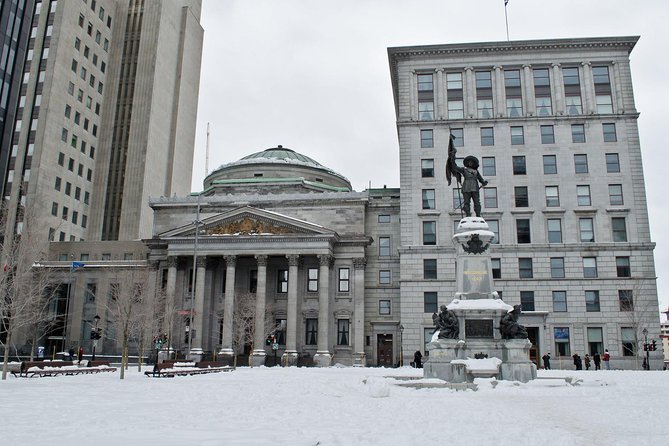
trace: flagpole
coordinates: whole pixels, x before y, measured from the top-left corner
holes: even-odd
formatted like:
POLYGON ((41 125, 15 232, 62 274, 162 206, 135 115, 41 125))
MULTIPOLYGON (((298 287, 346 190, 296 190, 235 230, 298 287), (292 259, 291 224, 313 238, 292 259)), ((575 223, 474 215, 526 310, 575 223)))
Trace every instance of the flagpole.
POLYGON ((509 41, 509 31, 508 22, 507 9, 507 5, 509 0, 504 0, 505 21, 506 25, 506 29, 507 41, 509 41))

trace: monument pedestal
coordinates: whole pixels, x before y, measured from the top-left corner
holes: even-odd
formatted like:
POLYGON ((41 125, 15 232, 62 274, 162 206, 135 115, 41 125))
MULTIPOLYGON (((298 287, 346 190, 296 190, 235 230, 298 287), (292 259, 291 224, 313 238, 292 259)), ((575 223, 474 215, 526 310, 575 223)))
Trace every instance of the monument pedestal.
POLYGON ((265 351, 263 350, 254 350, 249 357, 249 366, 254 367, 261 366, 265 365, 265 363, 267 355, 265 351))
POLYGON ((285 351, 281 358, 282 365, 285 367, 293 366, 297 366, 299 357, 298 352, 294 351, 285 351))
POLYGON ((329 351, 321 352, 319 351, 314 355, 313 360, 314 365, 318 367, 328 367, 331 365, 332 361, 332 355, 329 351))

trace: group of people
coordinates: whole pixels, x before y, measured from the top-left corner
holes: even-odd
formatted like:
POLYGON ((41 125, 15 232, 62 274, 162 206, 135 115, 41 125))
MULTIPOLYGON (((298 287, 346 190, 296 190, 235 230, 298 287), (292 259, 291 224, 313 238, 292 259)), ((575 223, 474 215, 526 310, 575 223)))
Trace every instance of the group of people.
MULTIPOLYGON (((610 371, 610 355, 607 348, 602 356, 597 352, 591 357, 587 353, 583 359, 577 352, 572 356, 574 365, 576 370, 583 370, 583 365, 585 365, 585 369, 588 371, 593 363, 595 370, 601 370, 601 363, 604 362, 605 369, 610 371)), ((550 360, 551 360, 550 352, 542 356, 543 363, 546 370, 551 370, 550 360)))

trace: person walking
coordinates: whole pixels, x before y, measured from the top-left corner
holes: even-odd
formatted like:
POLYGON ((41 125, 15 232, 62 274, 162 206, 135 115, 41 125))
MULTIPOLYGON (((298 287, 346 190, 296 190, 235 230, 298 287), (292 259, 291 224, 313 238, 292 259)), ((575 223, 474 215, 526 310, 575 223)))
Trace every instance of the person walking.
POLYGON ((601 357, 599 353, 597 351, 593 356, 593 363, 594 361, 595 370, 600 370, 601 368, 601 357))
POLYGON ((550 356, 550 352, 549 352, 542 356, 542 358, 544 365, 544 369, 549 370, 551 369, 550 361, 551 357, 550 356))
POLYGON ((422 355, 420 351, 416 351, 414 355, 414 364, 415 368, 422 368, 422 355))
POLYGON ((84 351, 83 347, 79 347, 78 351, 77 360, 78 358, 78 363, 82 363, 81 362, 83 358, 84 351))
POLYGON ((576 353, 571 357, 573 357, 573 361, 576 370, 582 370, 582 361, 580 356, 576 353))
POLYGON ((590 370, 589 369, 591 365, 591 359, 587 353, 584 358, 584 361, 586 370, 590 370))
POLYGON ((606 370, 611 370, 610 367, 610 355, 608 349, 605 349, 604 356, 603 354, 603 359, 606 370))

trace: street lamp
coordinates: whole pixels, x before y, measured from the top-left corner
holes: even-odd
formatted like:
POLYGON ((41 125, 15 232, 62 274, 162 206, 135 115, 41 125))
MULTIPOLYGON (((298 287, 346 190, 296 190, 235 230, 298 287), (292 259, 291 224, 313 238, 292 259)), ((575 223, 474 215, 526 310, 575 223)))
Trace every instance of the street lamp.
POLYGON ((404 329, 403 325, 400 324, 399 328, 400 332, 400 360, 399 362, 401 368, 403 365, 403 333, 404 329))
POLYGON ((100 337, 98 329, 98 324, 101 318, 96 314, 93 319, 94 319, 94 335, 92 353, 92 361, 95 361, 95 357, 97 344, 100 337))
POLYGON ((649 355, 649 348, 647 336, 648 335, 648 331, 645 327, 642 331, 643 334, 645 339, 644 342, 644 349, 646 353, 645 366, 645 370, 650 370, 649 355))
POLYGON ((191 296, 188 332, 187 359, 191 360, 192 339, 195 332, 194 329, 194 321, 195 289, 197 285, 196 280, 198 256, 198 244, 199 228, 201 223, 200 218, 201 205, 200 202, 201 193, 198 193, 197 198, 196 218, 193 222, 195 226, 194 244, 193 251, 193 271, 191 279, 191 296))

